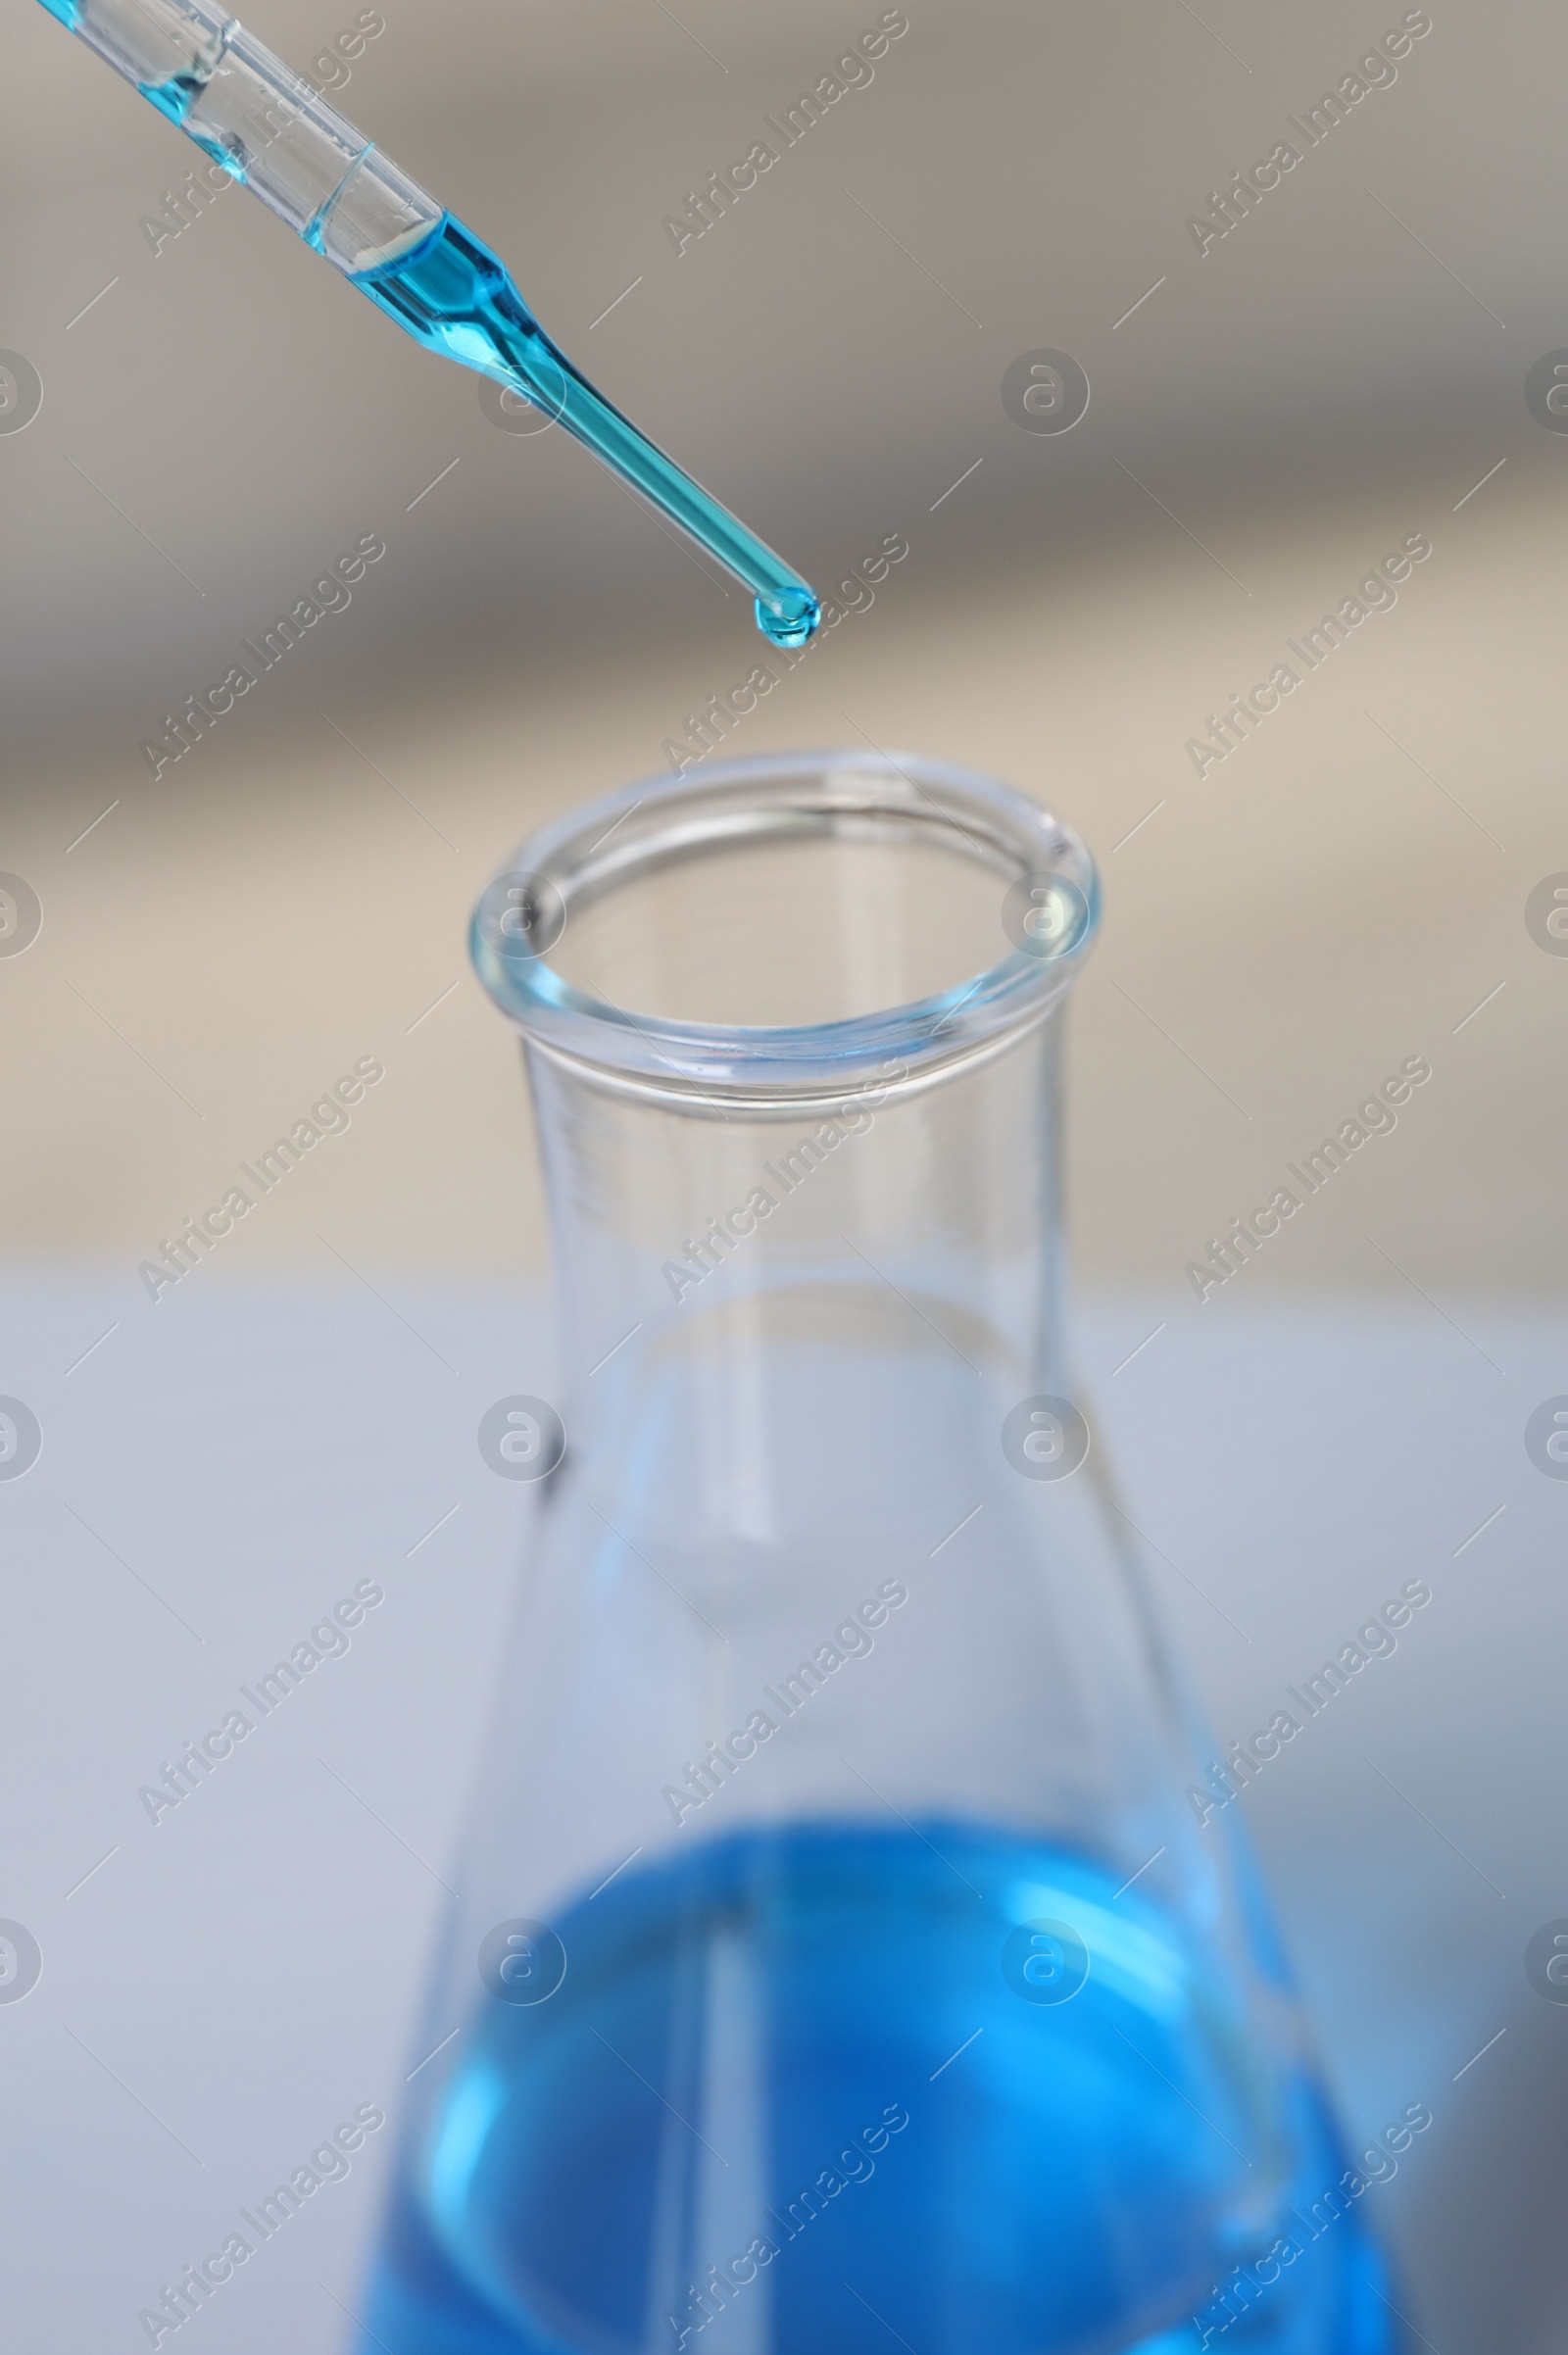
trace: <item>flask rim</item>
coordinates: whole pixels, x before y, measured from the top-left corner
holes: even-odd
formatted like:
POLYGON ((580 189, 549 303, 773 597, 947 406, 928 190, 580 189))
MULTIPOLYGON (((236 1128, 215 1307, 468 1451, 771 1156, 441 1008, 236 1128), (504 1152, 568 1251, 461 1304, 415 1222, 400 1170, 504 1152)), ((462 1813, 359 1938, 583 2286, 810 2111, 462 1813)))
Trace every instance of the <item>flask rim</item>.
POLYGON ((903 753, 829 749, 760 755, 704 766, 698 777, 661 772, 577 806, 529 834, 489 883, 474 908, 468 940, 473 966, 493 1002, 533 1048, 641 1094, 802 1103, 860 1086, 894 1091, 1003 1045, 1041 1020, 1063 997, 1099 930, 1101 896, 1096 863, 1075 831, 1022 792, 983 773, 903 753), (942 841, 992 867, 1000 881, 998 933, 1004 939, 1003 902, 1028 885, 1007 952, 985 970, 930 997, 849 1017, 785 1027, 715 1024, 634 1012, 577 989, 548 962, 572 908, 653 869, 722 844, 869 830, 942 841), (1050 904, 1048 923, 1036 935, 1027 920, 1043 892, 1050 904))

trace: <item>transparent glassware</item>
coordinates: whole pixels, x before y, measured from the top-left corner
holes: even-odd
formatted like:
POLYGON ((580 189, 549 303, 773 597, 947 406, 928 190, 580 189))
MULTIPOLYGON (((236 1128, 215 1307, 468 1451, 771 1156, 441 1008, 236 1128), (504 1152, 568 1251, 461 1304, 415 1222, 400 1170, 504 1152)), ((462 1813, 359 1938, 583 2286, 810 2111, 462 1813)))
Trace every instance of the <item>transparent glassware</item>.
POLYGON ((1212 1753, 1167 1661, 1066 1356, 1059 1273, 1063 1004, 1099 916, 1093 862, 1068 829, 1004 785, 911 759, 829 753, 755 760, 630 787, 534 835, 479 903, 472 939, 479 975, 522 1037, 553 1214, 562 1344, 560 1399, 505 1401, 484 1444, 539 1487, 520 1623, 419 2050, 464 2026, 416 2079, 363 2347, 400 2355, 1178 2355, 1215 2343, 1258 2355, 1388 2355, 1389 2311, 1296 1999, 1230 1813, 1191 1805, 1212 1753))
MULTIPOLYGON (((214 0, 42 0, 51 13, 194 141, 206 157, 209 199, 215 171, 238 181, 425 348, 478 370, 561 425, 752 590, 757 625, 775 646, 804 646, 818 626, 822 607, 808 583, 601 395, 539 325, 497 256, 214 0)), ((346 56, 365 46, 359 19, 338 37, 346 56)))

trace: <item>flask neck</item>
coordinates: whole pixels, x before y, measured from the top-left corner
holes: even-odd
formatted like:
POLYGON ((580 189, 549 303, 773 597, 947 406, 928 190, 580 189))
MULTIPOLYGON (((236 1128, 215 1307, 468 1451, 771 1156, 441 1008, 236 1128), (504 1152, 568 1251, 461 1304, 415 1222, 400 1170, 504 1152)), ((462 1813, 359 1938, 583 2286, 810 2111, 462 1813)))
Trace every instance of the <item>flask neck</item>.
MULTIPOLYGON (((934 1511, 996 1475, 1002 1421, 1063 1397, 1057 1269, 1061 1007, 1095 932, 1099 896, 1092 859, 1061 821, 1005 785, 902 754, 767 755, 686 778, 648 779, 541 828, 480 898, 471 934, 476 969, 525 1042, 555 1236, 567 1479, 624 1540, 676 1549, 740 1537, 773 1546, 783 1573, 834 1518, 864 1547, 923 1496, 934 1511)), ((1050 1417, 1030 1444, 1054 1444, 1050 1417)))
POLYGON ((934 1458, 991 1457, 1002 1417, 1021 1396, 1064 1389, 1059 1235, 1060 1000, 1018 1035, 914 1079, 899 1060, 836 1098, 696 1107, 682 1096, 628 1092, 531 1045, 527 1051, 550 1201, 567 1444, 593 1489, 635 1496, 637 1511, 770 1543, 815 1499, 856 1491, 861 1519, 868 1480, 894 1504, 917 1471, 923 1487, 934 1458), (898 1400, 897 1430, 875 1429, 883 1402, 898 1400))

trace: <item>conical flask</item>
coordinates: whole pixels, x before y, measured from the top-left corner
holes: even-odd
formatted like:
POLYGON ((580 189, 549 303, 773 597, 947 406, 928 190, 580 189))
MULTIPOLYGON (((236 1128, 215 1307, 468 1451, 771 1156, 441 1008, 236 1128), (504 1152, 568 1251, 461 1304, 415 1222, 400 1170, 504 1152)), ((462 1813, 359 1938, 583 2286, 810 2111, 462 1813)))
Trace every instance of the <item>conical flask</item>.
POLYGON ((560 1397, 505 1401, 483 1443, 539 1485, 520 1621, 420 2049, 464 2024, 416 2079, 363 2349, 392 2355, 1176 2355, 1216 2344, 1256 2355, 1387 2355, 1386 2281, 1230 1811, 1200 1803, 1211 1754, 1167 1664, 1066 1356, 1058 1275, 1063 1002, 1098 921, 1093 862, 1066 827, 1006 786, 912 759, 831 753, 760 759, 630 787, 537 833, 480 901, 472 940, 480 977, 523 1038, 553 1217, 561 1334, 560 1397))

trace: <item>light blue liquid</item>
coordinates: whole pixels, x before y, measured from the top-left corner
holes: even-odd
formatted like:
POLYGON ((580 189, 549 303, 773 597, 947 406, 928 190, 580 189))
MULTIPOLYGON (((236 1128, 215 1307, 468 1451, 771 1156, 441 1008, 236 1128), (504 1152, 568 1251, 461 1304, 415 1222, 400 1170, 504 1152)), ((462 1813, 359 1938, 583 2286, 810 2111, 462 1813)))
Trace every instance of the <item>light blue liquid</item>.
MULTIPOLYGON (((820 604, 808 584, 601 396, 539 327, 498 258, 462 223, 446 214, 409 249, 350 276, 352 281, 425 346, 494 378, 555 418, 753 591, 758 625, 774 644, 794 648, 811 639, 820 619, 820 604)), ((236 21, 208 13, 191 0, 173 0, 162 16, 153 9, 159 32, 184 35, 192 66, 160 81, 139 80, 127 59, 142 55, 134 26, 114 38, 114 7, 83 20, 79 0, 42 0, 49 12, 127 75, 147 100, 242 184, 252 185, 319 252, 327 252, 326 225, 370 148, 316 93, 255 43, 246 54, 257 117, 245 136, 202 126, 198 107, 220 57, 241 30, 236 21), (258 154, 302 123, 330 137, 318 166, 334 156, 342 176, 323 172, 316 214, 301 222, 294 209, 299 192, 288 173, 269 187, 251 177, 258 154), (267 126, 256 154, 246 149, 259 124, 267 126)))
POLYGON ((1166 1916, 1077 1855, 936 1821, 911 1834, 801 1825, 695 1846, 653 1871, 626 1874, 554 1925, 567 1951, 565 1980, 544 2003, 515 2008, 482 1991, 454 2071, 401 2170, 361 2355, 1190 2355, 1204 2342, 1231 2355, 1391 2355, 1382 2263, 1354 2212, 1311 2218, 1344 2165, 1316 2087, 1303 2080, 1260 2091, 1235 2025, 1203 1987, 1200 1962, 1166 1916), (1077 1923, 1089 1951, 1089 1976, 1066 2002, 1027 1999, 1002 1968, 1007 1937, 1037 1915, 1077 1923), (1228 2318, 1209 2303, 1234 2267, 1252 2268, 1289 2232, 1300 2252, 1228 2318), (691 2298, 716 2266, 730 2281, 726 2297, 691 2298))
POLYGON ((598 393, 535 321, 498 257, 449 214, 413 252, 351 280, 424 345, 510 386, 559 422, 754 591, 758 625, 774 644, 797 647, 810 638, 818 623, 820 605, 808 586, 598 393))

